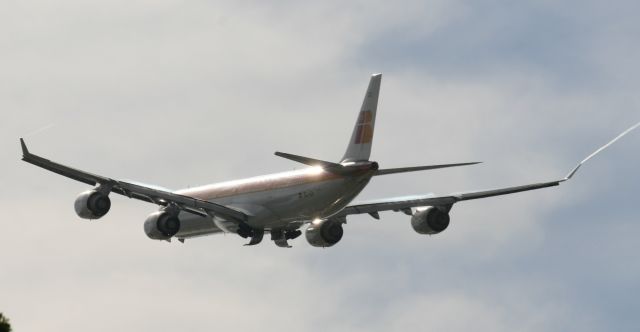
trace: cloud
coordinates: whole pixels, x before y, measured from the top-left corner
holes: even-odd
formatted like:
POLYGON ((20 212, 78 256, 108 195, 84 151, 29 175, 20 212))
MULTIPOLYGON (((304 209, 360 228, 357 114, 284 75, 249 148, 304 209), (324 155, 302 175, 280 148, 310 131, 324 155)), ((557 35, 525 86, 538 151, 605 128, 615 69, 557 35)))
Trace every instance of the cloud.
POLYGON ((147 240, 141 225, 154 206, 117 197, 110 215, 95 223, 78 220, 71 207, 75 195, 87 187, 19 162, 18 137, 53 123, 57 125, 28 139, 31 150, 47 157, 97 173, 178 188, 300 167, 271 155, 275 149, 332 160, 342 156, 370 72, 384 71, 384 75, 373 155, 384 167, 478 160, 485 164, 464 168, 376 178, 362 195, 362 199, 428 192, 442 193, 547 180, 563 176, 577 161, 638 120, 637 69, 635 3, 621 1, 605 8, 593 1, 562 4, 544 1, 510 4, 498 1, 321 2, 241 2, 115 1, 106 3, 22 1, 8 3, 2 12, 0 106, 4 120, 0 124, 2 235, 3 268, 0 272, 0 307, 17 329, 54 331, 131 329, 141 331, 176 328, 194 331, 218 329, 275 330, 293 326, 307 330, 396 330, 427 326, 435 330, 624 330, 637 325, 634 307, 638 276, 635 204, 638 135, 630 135, 584 167, 575 179, 559 188, 455 205, 450 230, 429 238, 413 233, 406 215, 385 213, 379 223, 364 215, 350 218, 343 241, 331 249, 312 248, 300 237, 292 250, 280 250, 267 241, 258 248, 241 248, 244 240, 232 235, 209 237, 171 244, 147 240))

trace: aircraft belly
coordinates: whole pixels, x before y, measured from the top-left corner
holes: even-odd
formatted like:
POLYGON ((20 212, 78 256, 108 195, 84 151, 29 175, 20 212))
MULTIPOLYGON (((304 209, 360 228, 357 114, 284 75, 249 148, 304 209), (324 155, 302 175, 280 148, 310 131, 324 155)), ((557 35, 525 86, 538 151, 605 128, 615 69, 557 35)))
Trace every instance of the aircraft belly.
POLYGON ((309 184, 295 188, 289 192, 283 193, 278 197, 267 202, 267 206, 272 210, 276 211, 281 221, 289 221, 310 220, 324 216, 327 209, 334 206, 343 196, 345 189, 349 187, 345 180, 336 180, 331 182, 320 185, 309 184))
MULTIPOLYGON (((215 200, 216 203, 221 204, 242 210, 252 216, 248 222, 251 227, 260 228, 290 228, 292 223, 326 217, 336 213, 346 206, 364 187, 370 179, 337 179, 320 183, 312 183, 260 192, 244 194, 215 200)), ((297 228, 300 223, 295 223, 292 228, 297 228)))

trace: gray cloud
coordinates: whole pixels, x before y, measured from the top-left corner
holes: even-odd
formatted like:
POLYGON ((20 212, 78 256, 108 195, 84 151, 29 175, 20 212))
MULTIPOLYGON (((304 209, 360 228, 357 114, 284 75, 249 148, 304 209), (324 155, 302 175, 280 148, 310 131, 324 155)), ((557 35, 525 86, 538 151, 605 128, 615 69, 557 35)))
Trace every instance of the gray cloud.
POLYGON ((439 236, 425 237, 414 234, 404 214, 384 214, 380 223, 363 216, 350 219, 343 242, 331 249, 318 250, 297 239, 292 250, 281 250, 268 243, 256 248, 244 248, 238 236, 218 236, 171 244, 148 241, 142 230, 142 220, 155 207, 123 198, 114 199, 114 211, 98 223, 78 220, 71 207, 73 198, 86 187, 20 162, 17 137, 56 124, 28 139, 33 151, 87 170, 177 188, 299 167, 271 155, 276 149, 334 160, 341 156, 370 72, 385 72, 373 156, 386 166, 481 160, 482 166, 374 179, 362 199, 426 192, 445 192, 518 184, 563 176, 579 159, 639 119, 635 3, 620 1, 603 6, 594 1, 560 4, 542 0, 512 4, 501 1, 345 2, 304 3, 136 1, 90 4, 80 1, 14 1, 0 11, 0 107, 4 119, 0 124, 2 235, 3 268, 0 272, 0 310, 8 314, 17 330, 191 330, 273 330, 292 327, 308 330, 396 330, 429 327, 435 330, 632 330, 639 323, 634 311, 639 278, 636 204, 639 135, 630 135, 585 167, 572 182, 555 189, 461 204, 454 206, 452 227, 439 236))

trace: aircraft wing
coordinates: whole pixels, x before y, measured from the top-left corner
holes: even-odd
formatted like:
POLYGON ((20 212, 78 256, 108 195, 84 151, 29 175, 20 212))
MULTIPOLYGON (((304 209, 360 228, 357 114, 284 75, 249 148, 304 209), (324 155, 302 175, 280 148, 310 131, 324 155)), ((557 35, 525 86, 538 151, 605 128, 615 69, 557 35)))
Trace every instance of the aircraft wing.
POLYGON ((562 179, 553 181, 529 184, 518 186, 476 191, 457 193, 439 196, 432 194, 417 196, 401 197, 391 198, 349 205, 331 218, 335 218, 344 217, 348 215, 367 213, 378 220, 379 217, 378 212, 385 211, 401 211, 407 214, 411 214, 411 208, 415 207, 430 206, 442 207, 448 210, 453 204, 462 201, 510 194, 556 186, 563 182, 572 178, 583 164, 596 155, 611 145, 616 141, 631 131, 640 126, 640 122, 625 131, 606 144, 595 151, 579 163, 562 179))
POLYGON ((22 160, 50 171, 89 185, 98 185, 108 189, 112 192, 129 197, 163 206, 174 204, 182 210, 201 216, 206 216, 217 215, 228 220, 245 221, 249 218, 245 213, 228 207, 196 198, 177 194, 165 190, 130 182, 118 180, 94 174, 57 163, 34 154, 30 153, 23 139, 20 139, 23 155, 22 160))
POLYGON ((410 209, 414 207, 431 206, 435 206, 448 207, 458 202, 466 200, 477 199, 509 194, 555 186, 566 180, 564 179, 555 181, 538 183, 519 186, 477 191, 450 194, 439 196, 433 194, 405 197, 399 197, 359 203, 347 206, 334 217, 343 217, 349 215, 367 213, 377 218, 377 212, 388 211, 401 211, 411 215, 410 209))

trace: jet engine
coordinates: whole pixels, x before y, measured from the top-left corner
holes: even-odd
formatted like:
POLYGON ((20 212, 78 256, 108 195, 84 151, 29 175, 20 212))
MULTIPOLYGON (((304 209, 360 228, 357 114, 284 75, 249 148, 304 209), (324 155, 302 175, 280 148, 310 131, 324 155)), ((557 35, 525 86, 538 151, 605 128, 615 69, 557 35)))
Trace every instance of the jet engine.
POLYGON ((111 203, 110 199, 108 195, 96 190, 89 190, 80 194, 76 199, 74 205, 75 210, 78 216, 85 219, 98 219, 107 214, 110 209, 111 203))
POLYGON ((315 247, 330 247, 339 242, 343 235, 342 220, 332 220, 328 219, 328 220, 313 221, 306 230, 305 235, 308 243, 315 247))
POLYGON ((144 231, 149 238, 157 240, 167 240, 177 234, 180 229, 181 222, 177 216, 166 211, 157 211, 148 216, 144 223, 144 231))
POLYGON ((450 220, 449 213, 436 207, 429 207, 425 209, 416 211, 411 218, 411 225, 416 232, 420 234, 437 234, 443 231, 448 227, 450 220))

